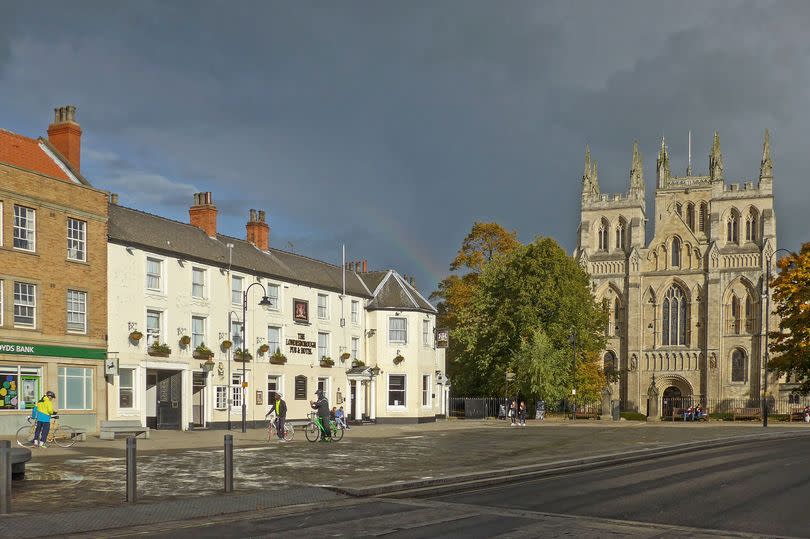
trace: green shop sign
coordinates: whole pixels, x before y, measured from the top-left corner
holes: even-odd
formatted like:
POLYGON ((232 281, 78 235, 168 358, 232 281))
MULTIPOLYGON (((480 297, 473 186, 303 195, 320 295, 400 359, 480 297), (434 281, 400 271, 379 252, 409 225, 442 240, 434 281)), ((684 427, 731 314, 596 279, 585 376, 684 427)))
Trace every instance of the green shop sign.
POLYGON ((0 354, 7 354, 31 356, 65 357, 76 358, 104 360, 107 356, 106 350, 63 346, 41 345, 36 345, 16 343, 0 342, 0 354))

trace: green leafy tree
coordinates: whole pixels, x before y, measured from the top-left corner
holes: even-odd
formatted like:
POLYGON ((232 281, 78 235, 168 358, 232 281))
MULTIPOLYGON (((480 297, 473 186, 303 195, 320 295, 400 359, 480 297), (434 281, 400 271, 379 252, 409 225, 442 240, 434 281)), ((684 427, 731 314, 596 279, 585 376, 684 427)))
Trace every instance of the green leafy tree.
MULTIPOLYGON (((572 350, 569 339, 572 334, 576 336, 578 356, 577 361, 586 372, 598 372, 597 362, 591 359, 604 345, 604 312, 591 296, 589 275, 551 238, 539 238, 530 244, 494 258, 484 266, 469 306, 461 311, 454 335, 460 348, 459 355, 454 360, 459 367, 453 382, 459 384, 467 394, 492 394, 502 392, 507 370, 515 364, 524 370, 517 373, 519 378, 535 385, 546 370, 556 365, 550 384, 565 384, 561 391, 570 392, 572 358, 563 370, 565 353, 571 358, 572 350), (555 352, 550 358, 541 358, 550 350, 555 352)), ((538 385, 545 391, 550 391, 546 386, 538 385)))
POLYGON ((810 393, 810 243, 804 243, 800 252, 780 259, 778 263, 780 273, 772 282, 773 298, 776 303, 775 313, 780 317, 779 331, 770 333, 771 342, 770 349, 775 356, 768 367, 781 375, 788 374, 799 384, 799 391, 804 394, 810 393))

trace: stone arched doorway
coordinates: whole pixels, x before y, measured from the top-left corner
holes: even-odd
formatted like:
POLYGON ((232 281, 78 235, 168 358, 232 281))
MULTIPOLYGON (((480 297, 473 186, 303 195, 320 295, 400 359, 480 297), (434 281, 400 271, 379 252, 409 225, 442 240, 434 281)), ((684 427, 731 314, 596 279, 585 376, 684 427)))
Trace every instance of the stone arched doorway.
POLYGON ((688 382, 680 379, 672 379, 664 381, 664 390, 662 394, 662 417, 671 417, 674 408, 687 408, 693 405, 693 396, 692 389, 688 382))

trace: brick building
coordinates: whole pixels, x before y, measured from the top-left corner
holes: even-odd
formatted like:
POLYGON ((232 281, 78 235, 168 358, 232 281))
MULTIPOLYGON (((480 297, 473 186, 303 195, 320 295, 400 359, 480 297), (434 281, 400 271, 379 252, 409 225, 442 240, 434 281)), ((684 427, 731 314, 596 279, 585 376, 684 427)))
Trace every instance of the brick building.
POLYGON ((58 408, 70 425, 95 431, 100 420, 106 417, 103 361, 106 357, 107 307, 107 194, 91 185, 80 173, 81 128, 75 120, 75 106, 56 108, 54 122, 48 127, 48 138, 34 139, 0 129, 0 434, 13 434, 30 413, 30 409, 47 389, 57 393, 58 408))

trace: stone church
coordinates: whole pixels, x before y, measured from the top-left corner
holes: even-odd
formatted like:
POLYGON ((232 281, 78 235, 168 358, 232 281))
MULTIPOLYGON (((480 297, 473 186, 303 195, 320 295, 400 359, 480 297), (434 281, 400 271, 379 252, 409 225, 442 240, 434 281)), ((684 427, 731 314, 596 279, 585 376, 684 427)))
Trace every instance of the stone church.
MULTIPOLYGON (((647 392, 653 378, 663 400, 681 397, 713 406, 725 400, 759 398, 763 390, 764 314, 763 282, 768 258, 776 249, 776 223, 773 206, 773 184, 769 137, 766 130, 758 182, 726 183, 719 138, 716 132, 709 157, 708 175, 693 172, 690 161, 683 176, 672 174, 666 141, 662 140, 656 163, 656 185, 652 216, 648 212, 643 168, 637 142, 634 146, 627 194, 607 194, 600 191, 596 162, 587 149, 582 180, 581 215, 575 257, 591 276, 594 295, 609 313, 606 350, 602 353, 605 367, 617 371, 619 380, 611 385, 612 399, 621 401, 623 409, 647 412, 647 392), (647 239, 647 222, 653 218, 652 237, 647 239)), ((778 381, 769 376, 767 394, 780 397, 778 381)), ((770 318, 771 329, 778 327, 774 315, 770 318)))

